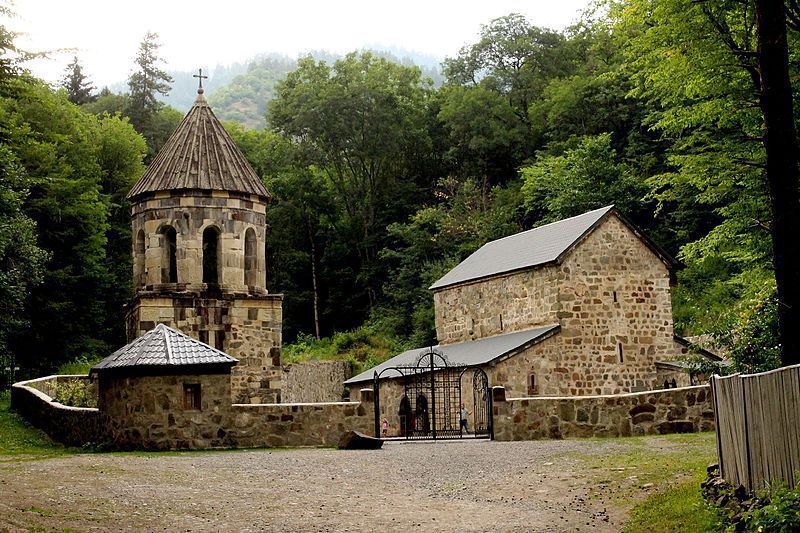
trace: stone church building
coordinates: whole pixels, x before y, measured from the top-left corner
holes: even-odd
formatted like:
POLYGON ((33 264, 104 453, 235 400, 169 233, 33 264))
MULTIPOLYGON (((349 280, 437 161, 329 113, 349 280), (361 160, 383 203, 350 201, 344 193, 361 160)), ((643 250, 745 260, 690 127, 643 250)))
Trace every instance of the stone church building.
MULTIPOLYGON (((662 388, 665 381, 686 386, 690 378, 674 360, 687 351, 688 342, 674 335, 670 290, 674 261, 613 207, 609 206, 487 243, 431 286, 434 298, 436 331, 440 344, 434 348, 454 364, 484 368, 492 385, 503 385, 510 397, 596 395, 617 394, 662 388)), ((345 382, 353 389, 370 383, 376 370, 413 363, 422 348, 408 351, 345 382)), ((717 358, 713 354, 703 351, 705 357, 717 358)))

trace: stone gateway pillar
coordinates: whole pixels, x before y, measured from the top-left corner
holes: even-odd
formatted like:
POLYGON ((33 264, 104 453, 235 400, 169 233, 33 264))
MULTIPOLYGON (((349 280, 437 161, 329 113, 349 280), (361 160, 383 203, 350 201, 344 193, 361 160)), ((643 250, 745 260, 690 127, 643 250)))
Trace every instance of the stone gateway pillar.
POLYGON ((280 401, 281 361, 282 295, 269 294, 266 287, 266 212, 271 198, 268 191, 207 104, 201 88, 191 109, 128 195, 131 202, 133 274, 135 294, 127 309, 126 329, 129 342, 162 322, 238 359, 239 363, 230 374, 233 403, 272 403, 280 401))

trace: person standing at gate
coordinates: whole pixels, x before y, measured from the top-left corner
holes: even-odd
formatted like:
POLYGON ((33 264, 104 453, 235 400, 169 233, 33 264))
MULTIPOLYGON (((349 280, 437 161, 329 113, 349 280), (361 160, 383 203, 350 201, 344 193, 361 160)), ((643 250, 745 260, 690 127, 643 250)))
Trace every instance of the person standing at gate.
POLYGON ((461 404, 460 413, 460 429, 467 434, 468 430, 467 422, 469 413, 464 404, 461 404))
POLYGON ((388 421, 386 417, 383 417, 381 424, 381 430, 382 438, 386 438, 388 435, 388 421))

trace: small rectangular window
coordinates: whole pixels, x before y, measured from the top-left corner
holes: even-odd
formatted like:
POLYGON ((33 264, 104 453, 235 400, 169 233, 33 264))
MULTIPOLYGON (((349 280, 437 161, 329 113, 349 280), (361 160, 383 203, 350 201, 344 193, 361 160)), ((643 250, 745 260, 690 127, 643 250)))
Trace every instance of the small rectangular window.
POLYGON ((528 395, 538 395, 538 385, 535 373, 529 375, 528 390, 528 395))
POLYGON ((502 332, 504 328, 503 321, 503 317, 501 313, 499 316, 500 331, 501 330, 502 332))
POLYGON ((624 362, 623 349, 622 344, 620 343, 618 343, 618 348, 619 362, 622 363, 624 362))
POLYGON ((618 302, 617 293, 616 289, 614 292, 613 290, 613 302, 616 303, 618 302))
POLYGON ((184 384, 184 394, 183 399, 184 409, 189 410, 201 410, 201 388, 200 384, 184 384))

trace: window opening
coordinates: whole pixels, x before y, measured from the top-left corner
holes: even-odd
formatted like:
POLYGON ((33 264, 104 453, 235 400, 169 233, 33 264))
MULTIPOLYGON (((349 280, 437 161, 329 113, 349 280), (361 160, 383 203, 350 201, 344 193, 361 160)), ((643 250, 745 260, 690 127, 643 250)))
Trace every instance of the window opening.
POLYGON ((162 283, 177 283, 177 261, 176 254, 177 250, 176 243, 176 230, 169 225, 162 231, 163 239, 162 243, 164 254, 162 261, 162 283))
POLYGON ((183 401, 184 409, 189 410, 201 410, 201 388, 200 384, 184 384, 184 392, 183 401))
POLYGON ((257 242, 255 232, 252 228, 248 228, 245 234, 245 285, 250 286, 254 286, 258 285, 257 251, 257 242))
POLYGON ((203 283, 212 284, 219 284, 218 252, 219 244, 219 233, 217 229, 213 227, 209 227, 203 231, 203 274, 202 279, 203 283))

